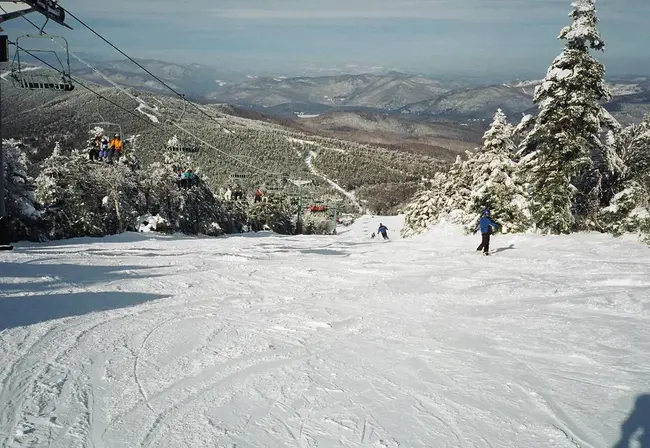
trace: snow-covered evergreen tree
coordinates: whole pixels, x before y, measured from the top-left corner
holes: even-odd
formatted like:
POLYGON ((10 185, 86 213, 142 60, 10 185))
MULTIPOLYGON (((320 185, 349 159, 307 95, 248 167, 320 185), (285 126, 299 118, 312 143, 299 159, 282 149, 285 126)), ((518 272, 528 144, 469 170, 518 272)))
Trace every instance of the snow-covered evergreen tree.
POLYGON ((406 206, 404 210, 405 218, 405 224, 401 232, 402 237, 409 237, 423 233, 439 221, 440 217, 443 213, 444 207, 442 203, 442 196, 438 193, 443 187, 448 178, 447 173, 439 172, 434 175, 429 181, 426 189, 419 191, 411 201, 406 206))
POLYGON ((310 235, 325 235, 330 234, 335 230, 335 225, 332 218, 328 214, 309 212, 303 218, 303 234, 310 235))
POLYGON ((468 220, 467 208, 469 203, 471 191, 470 187, 471 175, 472 155, 468 153, 469 160, 463 161, 459 156, 447 172, 437 172, 428 182, 427 188, 418 192, 410 203, 404 208, 405 218, 405 226, 401 233, 403 237, 408 237, 423 233, 435 224, 444 219, 454 223, 465 224, 468 220))
POLYGON ((36 181, 38 200, 46 207, 42 217, 50 230, 48 238, 57 239, 81 236, 102 236, 134 229, 137 216, 141 213, 142 203, 138 183, 138 176, 126 166, 119 164, 112 165, 96 164, 89 161, 86 154, 81 151, 74 151, 69 155, 62 155, 58 146, 51 156, 43 162, 40 173, 36 181))
POLYGON ((122 156, 120 157, 119 162, 125 164, 133 170, 138 170, 142 168, 143 164, 142 159, 142 149, 138 143, 140 136, 139 134, 135 135, 132 135, 126 138, 122 156))
MULTIPOLYGON (((246 215, 247 217, 247 224, 251 230, 256 231, 262 230, 266 228, 280 234, 293 234, 295 230, 295 226, 291 217, 295 214, 295 209, 291 207, 288 201, 285 201, 281 198, 277 198, 251 204, 247 209, 246 215)), ((333 226, 320 226, 324 229, 328 229, 323 233, 331 233, 333 226)), ((303 224, 303 234, 307 229, 306 224, 306 219, 303 224)), ((333 220, 329 219, 330 223, 333 220)))
POLYGON ((33 184, 27 173, 29 165, 24 146, 18 141, 11 139, 3 141, 4 156, 5 196, 5 200, 6 210, 8 215, 22 220, 29 220, 38 219, 39 213, 37 210, 36 201, 33 184))
POLYGON ((467 152, 467 159, 463 161, 459 156, 447 173, 436 173, 429 182, 429 186, 417 193, 415 197, 405 208, 405 227, 401 235, 407 237, 421 233, 443 219, 452 223, 464 225, 466 232, 472 232, 483 209, 489 207, 502 223, 506 232, 524 232, 530 227, 530 221, 524 181, 519 173, 518 166, 513 159, 516 152, 516 146, 513 141, 515 129, 508 122, 502 111, 498 110, 490 127, 484 136, 484 145, 475 153, 467 152))
POLYGON ((141 193, 139 173, 136 172, 127 165, 119 163, 112 166, 107 165, 89 168, 91 176, 97 184, 102 185, 102 190, 106 192, 102 199, 102 206, 99 212, 103 217, 103 228, 107 235, 136 230, 137 224, 137 219, 144 209, 144 201, 141 193))
POLYGON ((631 233, 642 232, 647 229, 650 230, 650 199, 648 186, 636 180, 631 180, 625 183, 625 188, 613 197, 609 206, 602 209, 600 218, 603 225, 608 232, 618 235, 625 233, 631 233))
MULTIPOLYGON (((519 124, 513 129, 513 140, 518 147, 526 137, 534 125, 535 121, 535 117, 530 114, 526 114, 522 116, 519 124)), ((517 159, 518 153, 513 154, 513 158, 517 159)))
POLYGON ((26 149, 22 143, 13 139, 3 140, 4 158, 4 173, 5 179, 4 188, 6 212, 11 220, 11 239, 25 239, 36 240, 40 239, 38 224, 40 214, 35 195, 33 181, 28 175, 29 162, 26 155, 26 149))
POLYGON ((633 124, 623 129, 614 136, 613 146, 618 156, 622 162, 623 167, 620 173, 620 178, 624 180, 633 179, 637 179, 650 174, 650 114, 638 125, 633 124))
MULTIPOLYGON (((88 226, 92 227, 84 210, 86 204, 83 194, 86 187, 93 187, 87 183, 88 179, 83 169, 77 164, 72 162, 71 158, 62 154, 59 146, 57 143, 51 156, 42 163, 40 173, 36 180, 36 195, 38 200, 44 207, 43 218, 49 230, 47 237, 53 239, 59 239, 86 234, 88 226)), ((93 234, 98 235, 102 234, 99 224, 94 224, 98 227, 93 234)))
POLYGON ((467 231, 473 231, 477 224, 482 212, 486 207, 490 209, 493 215, 502 225, 502 230, 506 233, 516 233, 526 231, 530 225, 530 217, 524 184, 518 171, 518 166, 513 159, 516 149, 513 140, 514 129, 508 122, 504 113, 499 109, 495 115, 492 124, 483 137, 484 143, 480 151, 472 157, 469 167, 472 178, 470 185, 470 200, 466 207, 469 219, 466 223, 467 231))
POLYGON ((173 135, 167 142, 167 148, 173 149, 176 150, 180 150, 181 148, 181 143, 177 136, 178 135, 173 135))
POLYGON ((204 234, 216 236, 233 231, 236 226, 232 221, 230 214, 206 183, 200 179, 192 188, 179 188, 177 173, 195 168, 191 159, 183 153, 166 153, 162 162, 155 162, 142 170, 140 183, 147 213, 161 216, 170 226, 170 230, 190 234, 204 234))
POLYGON ((521 154, 524 158, 524 168, 530 175, 530 182, 533 198, 533 216, 539 229, 554 233, 566 233, 572 231, 576 226, 589 227, 589 220, 596 211, 593 204, 602 201, 601 183, 604 177, 616 169, 616 157, 601 140, 602 125, 609 123, 609 117, 599 102, 610 99, 610 93, 604 81, 605 67, 590 54, 590 50, 603 50, 605 45, 598 30, 594 0, 578 0, 573 3, 572 24, 561 31, 559 38, 566 41, 565 49, 552 63, 542 84, 535 89, 534 101, 540 108, 532 130, 522 144, 521 154))
POLYGON ((603 208, 600 215, 600 222, 604 230, 616 234, 632 232, 642 232, 646 234, 646 238, 650 238, 650 115, 641 124, 628 126, 614 136, 612 144, 623 163, 623 167, 614 185, 615 194, 608 206, 603 208))

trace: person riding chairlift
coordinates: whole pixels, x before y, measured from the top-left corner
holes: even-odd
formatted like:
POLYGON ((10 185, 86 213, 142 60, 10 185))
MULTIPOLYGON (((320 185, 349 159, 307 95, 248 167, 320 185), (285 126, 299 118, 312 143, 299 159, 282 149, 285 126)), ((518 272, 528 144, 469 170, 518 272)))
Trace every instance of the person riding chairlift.
POLYGON ((89 154, 89 159, 90 161, 99 160, 100 158, 101 146, 101 135, 96 135, 94 140, 93 143, 93 147, 90 149, 89 154))
POLYGON ((186 171, 182 173, 179 170, 179 186, 183 188, 190 188, 198 183, 198 178, 191 169, 187 169, 186 171))
POLYGON ((254 203, 257 203, 262 201, 263 193, 261 190, 262 189, 257 188, 255 194, 254 203))
POLYGON ((115 160, 119 160, 122 153, 123 147, 123 142, 119 134, 115 134, 114 138, 111 140, 110 144, 109 157, 107 161, 112 162, 114 158, 115 160))
POLYGON ((108 138, 106 136, 102 136, 101 139, 99 158, 99 160, 106 160, 108 159, 110 147, 108 138))

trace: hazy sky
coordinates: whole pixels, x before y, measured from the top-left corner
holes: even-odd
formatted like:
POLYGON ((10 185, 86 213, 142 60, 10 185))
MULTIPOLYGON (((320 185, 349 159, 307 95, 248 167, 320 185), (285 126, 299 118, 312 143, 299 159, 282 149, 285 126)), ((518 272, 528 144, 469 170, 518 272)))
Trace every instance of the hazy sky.
MULTIPOLYGON (((307 65, 327 67, 355 64, 366 67, 378 66, 416 70, 428 73, 538 74, 541 78, 551 61, 561 50, 561 44, 556 38, 561 28, 569 23, 570 0, 183 0, 61 0, 61 4, 93 26, 102 34, 132 55, 186 63, 198 62, 229 69, 268 69, 289 73, 307 65)), ((606 53, 598 57, 606 63, 610 73, 650 73, 650 0, 597 0, 602 33, 607 45, 606 53)), ((104 58, 120 58, 119 54, 104 44, 73 20, 68 20, 76 31, 67 33, 72 49, 87 52, 101 50, 104 58)), ((10 35, 27 30, 24 20, 17 19, 2 25, 10 35)), ((52 25, 49 32, 62 32, 60 27, 52 25)), ((30 18, 42 20, 33 13, 30 18)))

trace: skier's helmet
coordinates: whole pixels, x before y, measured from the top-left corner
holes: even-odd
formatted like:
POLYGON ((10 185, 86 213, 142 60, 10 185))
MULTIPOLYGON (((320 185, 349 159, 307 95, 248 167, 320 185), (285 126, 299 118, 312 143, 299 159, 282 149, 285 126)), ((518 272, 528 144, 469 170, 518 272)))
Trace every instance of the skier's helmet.
POLYGON ((485 216, 489 216, 490 215, 490 211, 489 209, 485 209, 483 212, 484 217, 485 216))

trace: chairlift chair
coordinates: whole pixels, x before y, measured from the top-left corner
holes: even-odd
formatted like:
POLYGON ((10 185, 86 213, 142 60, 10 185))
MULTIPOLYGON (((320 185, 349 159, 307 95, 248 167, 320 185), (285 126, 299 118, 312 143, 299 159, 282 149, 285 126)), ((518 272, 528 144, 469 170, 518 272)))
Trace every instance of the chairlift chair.
POLYGON ((167 143, 166 146, 167 150, 177 152, 194 153, 199 152, 200 148, 197 146, 192 146, 184 144, 182 140, 175 136, 177 140, 173 143, 167 143))
POLYGON ((91 126, 96 127, 101 127, 106 135, 111 137, 115 135, 115 134, 119 134, 121 140, 124 141, 124 137, 121 125, 117 123, 107 122, 106 120, 101 122, 97 122, 91 123, 91 126))
POLYGON ((63 91, 68 92, 74 90, 74 86, 72 82, 69 55, 69 48, 67 40, 61 36, 27 34, 17 38, 15 44, 16 50, 12 61, 10 75, 14 86, 19 88, 33 90, 44 90, 63 91), (29 55, 35 53, 47 53, 52 54, 57 61, 59 66, 57 76, 44 70, 39 69, 33 70, 26 70, 21 61, 21 55, 25 54, 29 55), (65 59, 63 62, 56 51, 49 49, 37 48, 27 48, 21 41, 32 39, 49 39, 55 42, 57 40, 61 41, 65 52, 65 59))
POLYGON ((284 190, 280 188, 272 187, 267 187, 269 188, 265 188, 264 190, 267 194, 276 195, 281 194, 284 190))
MULTIPOLYGON (((111 138, 116 134, 118 134, 124 145, 126 143, 121 125, 118 123, 111 122, 106 120, 105 119, 100 110, 100 96, 97 99, 97 115, 100 117, 101 121, 91 123, 91 126, 95 127, 99 127, 103 129, 105 135, 111 138)), ((123 146, 123 154, 125 151, 125 146, 123 146)))
POLYGON ((230 179, 236 182, 240 182, 245 180, 248 179, 248 175, 241 173, 231 173, 230 175, 230 179))

